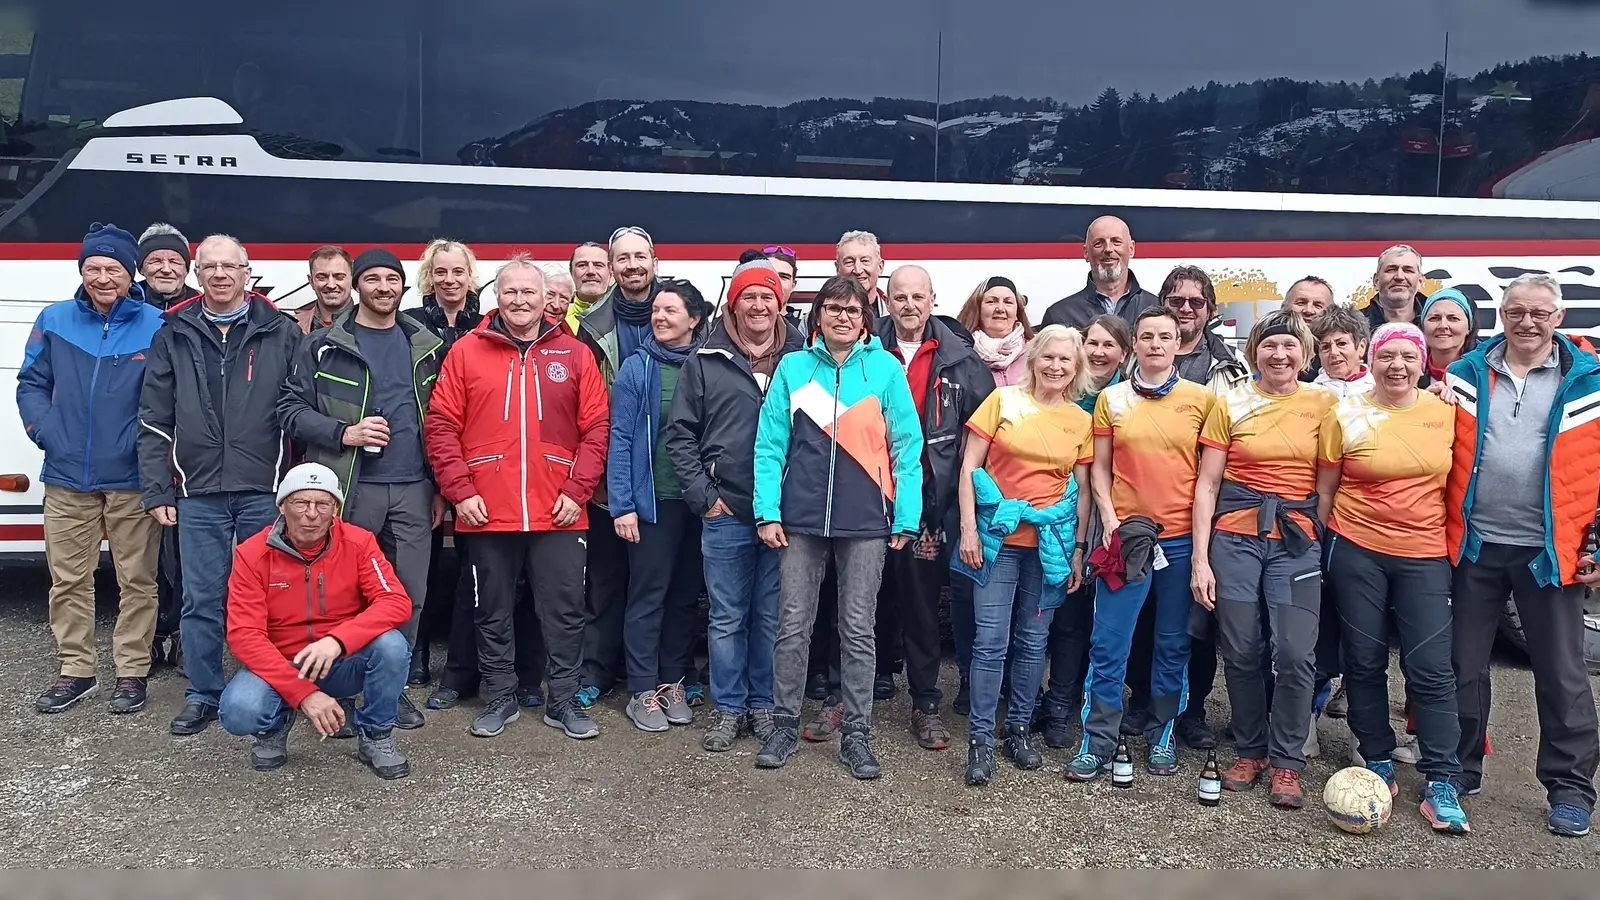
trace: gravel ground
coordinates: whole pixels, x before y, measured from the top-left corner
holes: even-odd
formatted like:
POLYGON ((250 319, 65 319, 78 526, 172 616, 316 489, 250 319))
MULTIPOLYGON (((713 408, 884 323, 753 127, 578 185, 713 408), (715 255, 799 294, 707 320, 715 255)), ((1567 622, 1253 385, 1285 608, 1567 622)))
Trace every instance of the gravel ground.
MULTIPOLYGON (((1181 775, 1163 780, 1142 773, 1130 791, 1065 783, 1059 774, 1065 751, 1049 751, 1047 769, 1024 773, 1002 761, 994 784, 978 791, 961 785, 965 745, 938 753, 920 750, 906 729, 908 698, 876 704, 876 741, 886 774, 878 782, 854 782, 835 760, 836 744, 808 746, 779 773, 753 770, 754 742, 746 738, 732 754, 712 755, 700 751, 701 724, 657 736, 632 730, 616 697, 603 700, 596 714, 603 736, 579 745, 527 714, 497 740, 474 739, 465 732, 475 708, 430 714, 427 728, 400 737, 414 769, 409 780, 381 783, 354 760, 351 742, 318 742, 303 728, 293 738, 289 765, 275 773, 255 773, 247 767, 247 742, 213 728, 195 738, 171 738, 165 723, 180 704, 184 679, 165 669, 152 678, 150 708, 132 717, 110 717, 104 707, 111 677, 106 620, 101 623, 102 694, 59 717, 33 713, 31 700, 56 672, 44 606, 44 583, 38 571, 0 570, 0 677, 16 699, 0 713, 0 834, 5 866, 301 866, 956 867, 1597 867, 1596 839, 1562 840, 1546 833, 1544 795, 1532 775, 1536 746, 1531 674, 1513 661, 1497 662, 1492 755, 1484 794, 1468 801, 1476 833, 1458 839, 1434 836, 1416 812, 1417 773, 1402 766, 1402 799, 1390 824, 1371 836, 1347 836, 1327 822, 1316 799, 1327 776, 1346 761, 1351 739, 1343 721, 1323 722, 1323 756, 1307 771, 1308 809, 1290 813, 1268 807, 1263 788, 1206 810, 1195 803, 1196 754, 1185 751, 1181 775)), ((1221 689, 1212 698, 1212 721, 1227 720, 1221 689)), ((946 696, 954 694, 955 668, 946 665, 946 696)))

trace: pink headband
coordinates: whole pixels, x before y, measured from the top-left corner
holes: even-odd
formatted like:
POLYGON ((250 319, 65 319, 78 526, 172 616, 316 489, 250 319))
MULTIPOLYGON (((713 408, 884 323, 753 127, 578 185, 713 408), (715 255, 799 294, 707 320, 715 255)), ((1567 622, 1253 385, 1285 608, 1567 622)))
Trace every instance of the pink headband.
POLYGON ((1369 345, 1368 365, 1371 366, 1376 357, 1378 350, 1386 343, 1392 340, 1401 340, 1408 341, 1415 345, 1422 356, 1426 358, 1426 346, 1423 334, 1414 324, 1403 323, 1387 323, 1381 326, 1374 332, 1369 345))

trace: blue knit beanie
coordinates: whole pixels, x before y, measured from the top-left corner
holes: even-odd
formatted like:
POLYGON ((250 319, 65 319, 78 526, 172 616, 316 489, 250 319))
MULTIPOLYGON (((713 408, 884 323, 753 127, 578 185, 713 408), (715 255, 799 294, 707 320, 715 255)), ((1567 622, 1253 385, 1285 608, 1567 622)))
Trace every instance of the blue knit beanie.
POLYGON ((131 279, 137 271, 137 242, 132 234, 112 224, 103 224, 96 222, 90 228, 83 241, 78 260, 80 271, 86 258, 97 256, 110 258, 124 266, 131 279))

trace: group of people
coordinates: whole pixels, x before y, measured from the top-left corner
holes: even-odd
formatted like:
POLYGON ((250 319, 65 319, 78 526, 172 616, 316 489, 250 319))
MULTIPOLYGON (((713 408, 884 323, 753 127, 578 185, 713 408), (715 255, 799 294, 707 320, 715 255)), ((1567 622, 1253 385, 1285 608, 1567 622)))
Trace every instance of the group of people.
POLYGON ((953 318, 938 315, 930 273, 908 264, 888 275, 876 236, 849 231, 802 324, 786 317, 799 261, 791 248, 771 245, 742 255, 719 312, 690 282, 659 277, 652 236, 632 225, 550 267, 518 253, 499 265, 488 310, 473 250, 449 239, 429 243, 420 265, 421 307, 401 312, 406 269, 391 251, 319 248, 308 261, 313 301, 289 315, 249 289, 250 257, 238 239, 216 234, 192 248, 171 226, 153 225, 140 237, 97 223, 82 243, 79 293, 39 315, 17 383, 25 430, 43 450, 51 619, 62 667, 37 708, 57 713, 96 693, 92 573, 105 535, 121 589, 111 712, 143 709, 162 594, 173 596, 188 692, 170 731, 195 735, 214 720, 252 742, 255 768, 283 766, 291 727, 302 715, 321 736, 359 738, 359 757, 381 778, 410 772, 393 731, 425 725, 405 686, 431 683, 429 596, 452 603, 448 660, 424 707, 445 710, 478 695, 472 735, 496 737, 526 709, 575 740, 599 735, 588 709, 621 682, 635 728, 662 733, 712 706, 703 748, 720 753, 752 734, 757 768, 780 768, 807 742, 839 738, 839 759, 857 779, 877 778, 872 702, 892 696, 903 667, 918 745, 936 751, 952 743, 939 684, 941 595, 948 586, 960 681, 951 711, 968 719, 966 783, 992 781, 998 751, 1022 770, 1042 767, 1044 747, 1071 749, 1066 779, 1098 780, 1125 738, 1142 736, 1149 773, 1177 773, 1176 743, 1216 748, 1204 707, 1221 659, 1236 750, 1223 787, 1241 792, 1267 781, 1271 804, 1300 807, 1302 772, 1337 678, 1362 760, 1397 792, 1395 761, 1418 765, 1421 813, 1442 833, 1469 830, 1460 797, 1482 790, 1491 643, 1507 595, 1516 598, 1532 651, 1550 831, 1587 834, 1600 736, 1582 654, 1582 587, 1600 583, 1591 552, 1600 484, 1600 362, 1561 333, 1561 285, 1543 274, 1512 280, 1497 311, 1505 333, 1478 344, 1478 309, 1452 288, 1423 297, 1420 253, 1400 244, 1381 254, 1366 310, 1335 303, 1328 282, 1307 276, 1251 328, 1241 355, 1217 333, 1216 291, 1203 269, 1178 265, 1151 294, 1131 274, 1136 245, 1125 222, 1106 215, 1086 232, 1087 285, 1030 320, 1027 298, 1003 275, 979 283, 953 318), (1387 664, 1397 643, 1417 745, 1401 745, 1388 721, 1387 664), (463 560, 460 581, 438 585, 446 519, 463 560), (705 669, 696 668, 701 591, 708 599, 705 669), (224 681, 224 643, 242 668, 224 681), (805 697, 822 707, 802 726, 805 697))

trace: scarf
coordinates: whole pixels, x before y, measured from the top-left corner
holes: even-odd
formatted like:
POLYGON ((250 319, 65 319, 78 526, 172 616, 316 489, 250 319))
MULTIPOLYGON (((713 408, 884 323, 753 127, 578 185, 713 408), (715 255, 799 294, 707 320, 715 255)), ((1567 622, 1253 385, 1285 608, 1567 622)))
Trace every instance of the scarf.
POLYGON ((227 327, 239 323, 247 316, 250 308, 250 302, 248 296, 243 303, 231 312, 223 314, 215 313, 201 301, 200 306, 200 312, 205 320, 218 327, 227 327))
POLYGON ((646 353, 657 365, 665 365, 682 366, 695 348, 697 342, 692 340, 687 344, 681 347, 671 347, 660 343, 652 331, 641 344, 640 349, 646 353))
POLYGON ((1179 374, 1176 366, 1174 365, 1165 381, 1160 384, 1151 384, 1144 381, 1137 367, 1134 368, 1130 379, 1130 383, 1134 391, 1140 396, 1146 399, 1157 399, 1167 396, 1179 380, 1179 374))
POLYGON ((649 324, 652 310, 653 296, 641 301, 630 301, 618 289, 614 296, 615 315, 619 320, 636 326, 649 324))
POLYGON ((729 337, 746 358, 758 385, 764 394, 776 367, 779 356, 783 346, 783 331, 784 325, 781 319, 775 325, 768 343, 763 347, 756 347, 742 332, 737 314, 731 312, 724 317, 729 337))
POLYGON ((981 328, 973 331, 974 351, 992 370, 1005 370, 1027 349, 1022 327, 1019 322, 1004 338, 994 338, 986 334, 981 328))

